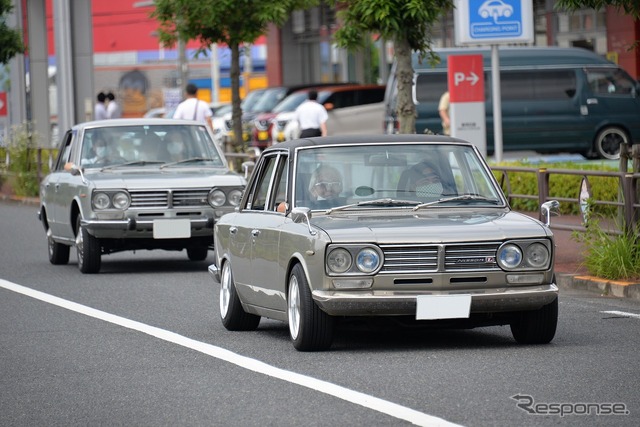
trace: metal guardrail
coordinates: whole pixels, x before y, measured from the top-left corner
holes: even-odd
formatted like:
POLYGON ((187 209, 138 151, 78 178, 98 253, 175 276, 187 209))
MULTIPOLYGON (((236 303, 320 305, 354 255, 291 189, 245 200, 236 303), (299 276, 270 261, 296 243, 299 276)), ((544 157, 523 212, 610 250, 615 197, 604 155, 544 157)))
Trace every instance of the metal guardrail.
MULTIPOLYGON (((538 200, 538 206, 549 200, 554 200, 579 204, 584 208, 587 204, 605 206, 613 206, 618 209, 623 229, 616 230, 620 232, 637 230, 640 218, 640 198, 638 194, 640 173, 614 172, 608 172, 589 170, 580 170, 493 166, 492 170, 500 173, 499 183, 501 184, 510 203, 515 199, 521 199, 538 200), (570 175, 584 177, 577 192, 579 196, 574 198, 554 196, 550 194, 549 180, 551 175, 570 175), (617 201, 596 200, 590 196, 590 190, 589 177, 603 177, 616 178, 618 182, 619 193, 617 201), (513 193, 508 172, 531 173, 536 175, 538 191, 537 195, 513 193)), ((562 229, 574 231, 586 231, 585 225, 580 226, 552 223, 552 228, 562 229)))

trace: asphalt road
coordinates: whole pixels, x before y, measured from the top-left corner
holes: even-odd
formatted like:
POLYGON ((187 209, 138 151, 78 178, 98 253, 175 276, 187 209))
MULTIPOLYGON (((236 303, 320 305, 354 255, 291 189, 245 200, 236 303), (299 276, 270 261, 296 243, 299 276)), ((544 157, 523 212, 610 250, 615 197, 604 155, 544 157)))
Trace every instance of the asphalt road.
POLYGON ((218 289, 205 270, 210 261, 191 263, 184 253, 149 252, 123 253, 104 257, 103 272, 98 275, 81 275, 73 252, 68 266, 53 266, 48 263, 44 231, 35 216, 36 207, 0 202, 0 426, 150 425, 219 426, 253 426, 344 425, 355 426, 439 425, 498 426, 595 425, 640 426, 640 369, 636 360, 640 335, 640 302, 565 291, 561 294, 559 328, 554 342, 543 346, 516 345, 507 326, 464 330, 417 330, 402 328, 388 322, 353 322, 339 331, 331 351, 318 353, 296 353, 290 342, 285 324, 264 319, 257 332, 226 332, 218 319, 218 289))

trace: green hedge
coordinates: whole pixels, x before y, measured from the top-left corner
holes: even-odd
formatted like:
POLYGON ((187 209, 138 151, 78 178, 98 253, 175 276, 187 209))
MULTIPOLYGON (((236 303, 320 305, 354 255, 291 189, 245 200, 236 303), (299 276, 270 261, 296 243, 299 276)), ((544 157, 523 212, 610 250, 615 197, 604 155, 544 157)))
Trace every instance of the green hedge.
MULTIPOLYGON (((534 164, 523 162, 503 162, 492 166, 532 168, 532 172, 507 172, 511 187, 511 194, 538 195, 537 171, 541 168, 552 169, 590 170, 594 171, 617 172, 618 168, 607 165, 603 163, 593 162, 578 164, 567 162, 556 163, 534 164)), ((550 173, 549 178, 549 198, 579 198, 580 188, 583 176, 577 175, 565 175, 550 173)), ((616 202, 618 198, 619 177, 607 177, 589 176, 588 180, 591 187, 592 199, 609 202, 616 202)), ((513 198, 511 202, 512 208, 516 210, 536 212, 539 208, 539 199, 531 199, 513 198)), ((561 202, 560 209, 561 214, 574 215, 580 214, 579 202, 561 202)), ((596 214, 610 217, 616 215, 617 207, 610 205, 596 205, 592 208, 596 214)), ((500 183, 503 171, 493 171, 495 177, 500 183)), ((507 193, 506 180, 502 186, 503 192, 507 193)))

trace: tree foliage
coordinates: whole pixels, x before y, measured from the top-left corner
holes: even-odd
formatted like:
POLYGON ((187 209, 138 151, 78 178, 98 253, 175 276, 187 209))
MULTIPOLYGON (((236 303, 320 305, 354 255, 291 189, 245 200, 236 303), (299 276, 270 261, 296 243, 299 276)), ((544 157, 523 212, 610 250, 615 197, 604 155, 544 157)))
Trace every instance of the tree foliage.
POLYGON ((6 22, 6 17, 13 9, 12 0, 0 0, 0 64, 6 64, 17 54, 25 52, 20 32, 9 27, 6 22))
POLYGON ((606 7, 607 6, 612 6, 637 20, 640 19, 640 2, 637 0, 559 0, 556 4, 556 9, 563 9, 573 11, 585 8, 590 8, 598 10, 606 7))
POLYGON ((396 76, 398 94, 396 111, 400 124, 400 133, 415 133, 415 120, 416 110, 411 95, 414 71, 412 63, 412 54, 414 50, 420 53, 420 58, 435 62, 439 59, 431 48, 432 41, 430 32, 432 25, 453 8, 453 0, 330 0, 332 5, 339 10, 340 27, 334 36, 338 46, 350 49, 354 49, 362 46, 366 37, 376 36, 393 41, 397 65, 396 76))
POLYGON ((155 10, 150 15, 159 22, 159 40, 166 46, 173 46, 179 39, 184 41, 195 40, 200 41, 202 53, 214 43, 226 44, 232 52, 230 76, 232 85, 233 119, 236 150, 243 146, 239 88, 240 76, 240 52, 243 45, 253 43, 258 37, 267 33, 269 24, 281 25, 286 22, 293 10, 305 8, 317 4, 318 0, 195 0, 155 0, 155 10))

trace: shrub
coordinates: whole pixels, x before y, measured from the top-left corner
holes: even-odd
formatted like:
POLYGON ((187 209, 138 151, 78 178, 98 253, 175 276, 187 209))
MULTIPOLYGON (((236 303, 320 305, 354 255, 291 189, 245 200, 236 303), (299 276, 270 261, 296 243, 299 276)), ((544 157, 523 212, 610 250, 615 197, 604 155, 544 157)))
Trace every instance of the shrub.
POLYGON ((574 232, 572 236, 578 241, 585 243, 584 260, 585 267, 591 275, 611 280, 635 280, 640 279, 640 229, 630 230, 618 235, 608 233, 600 225, 599 218, 592 218, 587 231, 582 233, 574 232))
POLYGON ((8 166, 8 170, 11 174, 13 179, 12 184, 14 193, 19 196, 34 197, 39 194, 39 183, 37 159, 37 141, 39 137, 37 133, 31 131, 31 125, 26 122, 20 125, 16 125, 11 128, 8 144, 10 162, 8 166))

